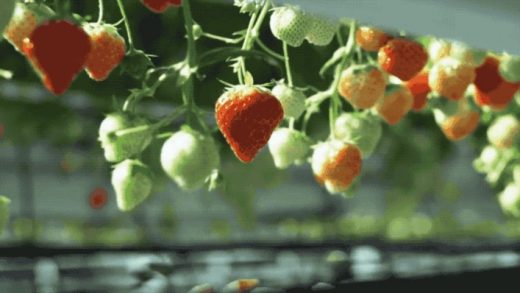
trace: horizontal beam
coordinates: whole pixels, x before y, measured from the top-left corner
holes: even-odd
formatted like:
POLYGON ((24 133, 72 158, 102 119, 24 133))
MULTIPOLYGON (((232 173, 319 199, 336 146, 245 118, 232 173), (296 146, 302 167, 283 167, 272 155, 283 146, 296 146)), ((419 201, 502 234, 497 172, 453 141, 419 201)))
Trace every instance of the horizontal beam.
POLYGON ((520 0, 275 0, 277 4, 286 3, 299 5, 305 10, 310 11, 337 18, 351 18, 389 30, 404 31, 408 33, 419 35, 431 35, 449 39, 462 41, 476 48, 490 50, 500 53, 505 51, 514 54, 520 54, 520 0))

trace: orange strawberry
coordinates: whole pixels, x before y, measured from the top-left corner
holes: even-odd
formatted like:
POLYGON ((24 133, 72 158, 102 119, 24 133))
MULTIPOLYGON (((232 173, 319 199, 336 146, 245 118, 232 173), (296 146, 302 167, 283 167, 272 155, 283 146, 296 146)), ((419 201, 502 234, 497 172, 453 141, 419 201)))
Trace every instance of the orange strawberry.
POLYGON ((433 110, 435 120, 445 135, 449 140, 456 141, 463 139, 475 131, 480 120, 480 114, 470 108, 466 99, 462 99, 458 101, 449 101, 442 107, 437 108, 433 110))
POLYGON ((376 103, 375 108, 378 113, 388 124, 393 125, 397 124, 411 109, 413 104, 413 97, 407 87, 400 85, 394 84, 387 86, 384 96, 376 103))
POLYGON ((409 80, 420 72, 426 64, 428 60, 428 55, 424 47, 419 43, 408 39, 398 38, 389 41, 386 45, 379 49, 378 58, 378 63, 383 70, 395 76, 404 81, 409 80))
POLYGON ((91 23, 84 26, 85 30, 89 36, 92 44, 92 49, 87 60, 86 66, 86 70, 91 79, 98 81, 105 80, 113 69, 119 65, 124 57, 126 48, 124 39, 118 34, 117 30, 114 26, 106 24, 91 23))
POLYGON ((383 31, 374 27, 366 26, 362 26, 357 29, 355 36, 355 39, 358 46, 367 51, 371 52, 375 52, 385 45, 392 38, 383 31))
POLYGON ((429 84, 428 85, 429 74, 427 71, 423 71, 405 83, 405 85, 409 90, 413 96, 414 100, 412 107, 413 111, 420 111, 426 106, 427 102, 427 96, 431 90, 429 84))
POLYGON ((386 84, 386 80, 383 72, 373 65, 359 65, 355 66, 352 66, 342 72, 338 86, 338 90, 341 96, 356 108, 364 109, 371 108, 376 102, 379 99, 384 95, 386 84))
POLYGON ((447 57, 440 60, 431 68, 429 76, 429 85, 434 93, 452 100, 458 100, 463 97, 467 87, 475 80, 475 72, 474 68, 450 57, 447 57))
POLYGON ((237 86, 226 91, 217 101, 215 109, 217 125, 231 147, 236 156, 243 162, 247 163, 252 161, 260 149, 266 145, 274 130, 283 118, 284 114, 281 103, 269 91, 253 86, 237 86))
POLYGON ((361 152, 357 146, 353 144, 349 144, 338 140, 331 140, 317 145, 313 153, 311 166, 316 180, 321 184, 325 185, 326 189, 332 194, 344 192, 349 188, 353 181, 361 173, 362 161, 361 152))
POLYGON ((17 3, 15 9, 14 13, 3 33, 5 39, 15 47, 15 49, 23 53, 23 40, 28 37, 41 22, 51 17, 54 13, 49 7, 43 4, 27 3, 17 3))

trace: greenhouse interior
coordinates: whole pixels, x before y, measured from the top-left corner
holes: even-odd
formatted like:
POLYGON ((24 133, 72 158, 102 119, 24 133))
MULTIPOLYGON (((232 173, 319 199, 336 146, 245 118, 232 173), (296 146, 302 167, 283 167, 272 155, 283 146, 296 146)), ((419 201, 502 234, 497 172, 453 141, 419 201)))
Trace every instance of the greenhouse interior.
POLYGON ((0 252, 0 292, 175 292, 204 293, 349 292, 353 290, 391 290, 516 284, 520 271, 520 38, 520 1, 348 0, 3 0, 0 6, 0 252))

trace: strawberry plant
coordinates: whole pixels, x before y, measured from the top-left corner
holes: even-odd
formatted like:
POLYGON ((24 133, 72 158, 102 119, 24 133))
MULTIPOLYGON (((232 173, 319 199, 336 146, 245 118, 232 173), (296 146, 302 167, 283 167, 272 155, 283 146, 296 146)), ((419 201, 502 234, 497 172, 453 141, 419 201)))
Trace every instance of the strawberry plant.
MULTIPOLYGON (((410 172, 402 162, 420 168, 417 161, 435 165, 442 157, 440 148, 448 149, 451 143, 473 136, 481 154, 473 165, 497 191, 502 208, 511 215, 518 215, 518 177, 519 151, 519 56, 478 50, 460 42, 385 30, 357 20, 335 19, 273 0, 235 0, 234 12, 241 21, 240 27, 211 25, 225 23, 224 19, 203 19, 198 8, 206 4, 191 0, 156 0, 97 2, 96 7, 67 0, 54 1, 8 1, 0 15, 0 27, 14 57, 26 59, 34 71, 20 72, 21 80, 39 77, 44 87, 54 95, 55 104, 63 102, 78 89, 94 90, 114 99, 100 98, 96 122, 98 151, 112 168, 112 181, 119 210, 134 210, 149 197, 160 180, 167 178, 184 190, 208 189, 218 191, 233 205, 246 207, 241 215, 245 223, 251 218, 254 189, 272 185, 280 179, 280 170, 296 165, 305 167, 330 194, 345 194, 362 179, 364 162, 381 147, 396 175, 392 179, 426 193, 431 191, 403 173, 410 172), (164 33, 168 38, 161 39, 161 50, 149 45, 147 39, 164 33), (142 28, 141 22, 150 22, 161 28, 156 31, 142 28), (146 110, 154 105, 161 109, 161 115, 152 115, 146 110), (82 5, 94 10, 79 14, 74 9, 82 5), (410 155, 398 157, 396 149, 410 150, 410 155), (424 126, 431 135, 418 134, 414 131, 424 126), (136 10, 146 14, 142 20, 137 17, 136 10)), ((22 101, 0 102, 2 133, 18 143, 25 143, 35 136, 60 134, 74 119, 74 112, 59 117, 54 109, 39 107, 22 101), (17 121, 14 108, 42 114, 27 122, 26 133, 14 131, 17 121), (55 128, 43 126, 50 120, 55 128)), ((77 135, 76 140, 95 141, 95 133, 86 131, 86 135, 77 135)), ((12 72, 1 70, 1 77, 12 78, 12 72)))

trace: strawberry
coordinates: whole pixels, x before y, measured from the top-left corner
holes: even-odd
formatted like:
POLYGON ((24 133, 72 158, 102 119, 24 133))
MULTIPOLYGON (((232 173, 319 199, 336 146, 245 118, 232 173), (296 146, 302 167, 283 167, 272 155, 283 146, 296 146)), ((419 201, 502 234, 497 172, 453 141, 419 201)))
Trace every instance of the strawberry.
POLYGON ((361 151, 356 145, 350 144, 337 140, 331 140, 318 144, 315 148, 312 156, 312 160, 311 164, 314 175, 319 184, 323 184, 329 193, 334 194, 341 193, 348 190, 354 179, 360 174, 362 163, 361 151))
POLYGON ((120 64, 124 57, 126 48, 124 39, 118 34, 117 30, 114 26, 106 24, 90 23, 83 26, 89 36, 92 44, 92 49, 88 57, 86 64, 86 71, 91 78, 97 81, 101 81, 106 79, 112 70, 120 64))
POLYGON ((434 39, 429 43, 428 51, 430 58, 434 63, 446 57, 452 57, 469 66, 475 67, 479 66, 483 63, 487 53, 482 50, 476 50, 469 47, 465 44, 457 41, 452 42, 441 39, 434 39))
POLYGON ((386 45, 380 48, 378 54, 378 61, 381 68, 385 71, 395 76, 404 81, 406 81, 410 79, 420 72, 426 64, 428 60, 428 55, 425 49, 420 43, 410 40, 402 38, 398 38, 389 41, 386 45))
POLYGON ((89 204, 92 209, 100 209, 104 207, 106 205, 108 197, 108 194, 105 188, 97 187, 89 194, 89 204))
POLYGON ((0 195, 0 234, 1 236, 6 227, 9 220, 9 216, 10 212, 9 213, 10 199, 8 198, 0 195))
POLYGON ((519 83, 520 81, 520 56, 515 56, 507 55, 502 58, 502 59, 499 66, 499 71, 504 80, 511 83, 519 83))
POLYGON ((458 100, 462 98, 468 87, 475 79, 475 72, 474 68, 461 62, 456 59, 450 57, 446 57, 438 61, 431 69, 429 75, 429 85, 434 93, 452 100, 458 100))
POLYGON ((466 99, 462 99, 458 101, 449 101, 444 107, 440 107, 433 109, 434 117, 436 122, 449 140, 456 141, 463 139, 475 131, 480 120, 480 114, 470 108, 466 99))
POLYGON ((19 52, 23 52, 23 40, 31 35, 31 34, 39 24, 53 16, 54 12, 47 6, 43 4, 29 3, 17 3, 11 19, 3 32, 4 38, 16 48, 19 52))
POLYGON ((307 34, 305 38, 309 43, 318 46, 326 46, 331 42, 339 28, 339 22, 325 18, 322 16, 314 15, 310 15, 310 22, 313 22, 310 30, 307 34))
POLYGON ((498 148, 509 148, 513 146, 516 142, 520 141, 520 122, 512 113, 507 115, 501 116, 495 119, 487 131, 487 136, 490 143, 498 148))
POLYGON ((356 108, 365 109, 370 108, 384 95, 386 84, 386 79, 382 71, 372 65, 356 65, 348 68, 342 72, 338 86, 338 91, 342 97, 356 108))
POLYGON ((520 217, 520 182, 510 182, 506 187, 498 196, 498 199, 501 209, 508 215, 516 217, 520 217))
POLYGON ((99 129, 99 140, 104 151, 105 159, 109 162, 118 162, 135 156, 139 154, 150 144, 152 137, 148 127, 148 122, 142 118, 123 113, 113 113, 106 116, 106 117, 102 122, 99 129))
POLYGON ((476 170, 481 173, 489 173, 493 171, 500 163, 502 159, 503 155, 503 150, 497 148, 491 145, 488 145, 483 148, 478 158, 474 160, 473 165, 476 170))
POLYGON ((162 147, 160 159, 162 168, 169 177, 176 182, 179 187, 185 190, 190 190, 200 188, 215 169, 218 169, 220 164, 220 158, 217 147, 212 138, 204 135, 184 125, 182 128, 165 141, 162 147))
POLYGON ((298 119, 305 109, 305 104, 306 96, 300 91, 296 89, 290 87, 284 84, 278 84, 272 89, 272 93, 280 102, 282 106, 284 114, 284 118, 288 118, 298 119))
POLYGON ((75 77, 84 67, 91 49, 91 43, 89 38, 82 28, 66 20, 51 20, 40 25, 31 33, 30 37, 24 40, 23 49, 25 53, 42 79, 47 89, 57 95, 64 93, 69 87, 75 77))
POLYGON ((457 41, 451 42, 450 52, 450 56, 469 66, 476 67, 482 65, 486 58, 487 52, 483 50, 478 50, 471 48, 465 44, 457 41))
POLYGON ((496 57, 488 56, 482 65, 476 68, 476 77, 474 82, 475 86, 475 100, 478 105, 483 106, 489 106, 491 109, 498 110, 505 108, 513 98, 520 87, 520 83, 512 83, 504 80, 500 74, 499 69, 500 62, 496 57))
POLYGON ((279 169, 284 169, 293 164, 298 164, 304 161, 311 148, 311 140, 303 133, 293 129, 285 128, 278 128, 273 133, 268 143, 269 150, 273 158, 275 166, 279 169))
POLYGON ((245 293, 254 291, 253 289, 257 287, 259 284, 259 280, 257 279, 239 279, 231 282, 225 285, 222 291, 222 292, 231 293, 245 293))
POLYGON ((433 38, 430 42, 428 46, 428 53, 429 57, 432 62, 436 62, 446 57, 450 56, 451 47, 451 43, 443 39, 433 38))
POLYGON ((427 71, 423 71, 411 79, 407 81, 404 85, 408 88, 412 95, 414 99, 412 109, 415 111, 420 111, 426 106, 427 102, 427 97, 431 90, 428 81, 429 77, 429 73, 427 71))
POLYGON ((386 45, 391 38, 391 36, 387 34, 383 31, 377 28, 368 26, 362 26, 357 29, 355 36, 356 44, 360 47, 366 51, 372 52, 376 52, 382 47, 386 45))
POLYGON ((297 6, 282 6, 274 9, 270 19, 270 27, 271 31, 276 38, 287 43, 289 46, 298 47, 301 45, 312 28, 313 24, 311 17, 297 6))
POLYGON ((216 119, 218 127, 223 134, 234 153, 241 161, 246 163, 251 162, 261 148, 266 145, 272 133, 283 118, 284 114, 281 103, 269 92, 253 86, 237 86, 226 91, 216 102, 216 119))
POLYGON ((499 86, 495 89, 488 92, 484 92, 478 89, 479 88, 475 89, 475 101, 478 105, 482 107, 486 106, 493 110, 497 111, 502 110, 507 107, 514 97, 520 88, 520 84, 515 84, 504 81, 499 84, 499 86))
POLYGON ((182 2, 182 0, 141 0, 142 3, 151 11, 155 13, 162 13, 167 10, 170 6, 176 7, 181 6, 182 2))
POLYGON ((485 60, 483 64, 475 69, 476 75, 474 82, 475 85, 478 90, 485 93, 489 92, 497 88, 501 84, 503 80, 499 73, 499 60, 492 56, 488 56, 485 60))
POLYGON ((116 165, 112 173, 111 182, 115 191, 116 197, 116 201, 118 208, 122 211, 131 211, 145 200, 150 195, 153 186, 152 173, 149 167, 137 160, 124 160, 116 165))
POLYGON ((377 112, 388 124, 393 125, 397 124, 411 109, 413 104, 413 99, 412 95, 409 90, 405 86, 392 84, 387 86, 383 97, 376 102, 375 107, 377 112))
POLYGON ((352 113, 343 113, 335 120, 335 132, 336 138, 348 143, 358 146, 362 154, 363 158, 367 158, 372 154, 381 138, 382 132, 382 128, 381 124, 376 117, 364 113, 354 112, 352 113))

